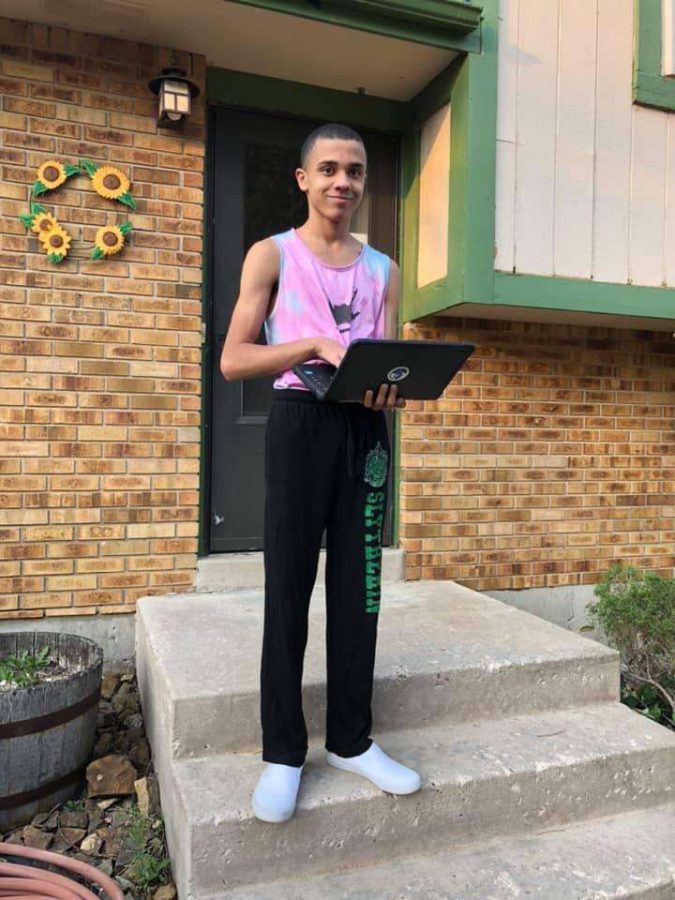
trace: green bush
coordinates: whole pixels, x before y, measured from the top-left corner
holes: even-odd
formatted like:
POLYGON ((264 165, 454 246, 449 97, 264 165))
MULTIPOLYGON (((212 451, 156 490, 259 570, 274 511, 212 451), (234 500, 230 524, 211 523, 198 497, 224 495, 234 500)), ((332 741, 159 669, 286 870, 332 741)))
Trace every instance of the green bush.
POLYGON ((623 700, 633 707, 643 702, 648 709, 642 711, 657 721, 668 712, 671 725, 675 711, 675 579, 663 578, 649 571, 640 571, 636 567, 613 564, 595 587, 594 593, 600 600, 586 607, 589 617, 599 625, 611 646, 620 651, 622 666, 628 684, 623 700))

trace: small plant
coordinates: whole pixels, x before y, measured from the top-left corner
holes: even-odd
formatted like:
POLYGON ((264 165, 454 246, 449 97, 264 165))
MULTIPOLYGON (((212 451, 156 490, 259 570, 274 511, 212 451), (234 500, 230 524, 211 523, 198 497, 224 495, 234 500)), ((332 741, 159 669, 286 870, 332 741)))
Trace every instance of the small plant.
POLYGON ((29 686, 38 682, 40 672, 49 666, 50 647, 46 646, 35 655, 26 650, 15 656, 6 657, 0 661, 0 681, 14 684, 19 687, 29 686))
POLYGON ((124 844, 133 855, 122 873, 142 891, 147 893, 162 880, 166 871, 170 866, 170 862, 166 855, 164 843, 163 824, 161 819, 154 820, 142 814, 135 804, 129 810, 128 824, 129 828, 124 844))
POLYGON ((622 700, 635 709, 642 703, 646 708, 639 711, 657 721, 664 717, 673 725, 675 709, 675 579, 663 578, 651 572, 643 572, 632 566, 613 564, 593 590, 599 598, 598 603, 586 605, 589 616, 599 624, 612 645, 620 651, 622 663, 628 682, 622 700))

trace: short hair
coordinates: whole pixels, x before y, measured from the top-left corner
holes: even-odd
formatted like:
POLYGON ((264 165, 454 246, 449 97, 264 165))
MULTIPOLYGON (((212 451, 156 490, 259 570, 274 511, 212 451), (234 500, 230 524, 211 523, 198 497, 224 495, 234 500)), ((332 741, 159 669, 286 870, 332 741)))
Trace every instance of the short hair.
POLYGON ((307 159, 317 141, 321 139, 331 139, 355 141, 363 145, 365 153, 365 145, 363 139, 355 130, 348 126, 337 123, 329 123, 320 126, 311 132, 303 142, 300 153, 300 165, 304 168, 307 159))

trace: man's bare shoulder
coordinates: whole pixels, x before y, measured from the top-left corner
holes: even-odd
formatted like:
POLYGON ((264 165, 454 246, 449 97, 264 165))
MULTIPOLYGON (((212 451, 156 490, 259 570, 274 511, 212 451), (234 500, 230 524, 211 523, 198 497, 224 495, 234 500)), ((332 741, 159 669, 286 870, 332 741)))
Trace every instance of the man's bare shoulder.
POLYGON ((251 273, 261 277, 271 277, 274 281, 278 277, 280 265, 280 252, 276 243, 273 238, 269 237, 253 243, 246 254, 245 262, 245 266, 251 273))

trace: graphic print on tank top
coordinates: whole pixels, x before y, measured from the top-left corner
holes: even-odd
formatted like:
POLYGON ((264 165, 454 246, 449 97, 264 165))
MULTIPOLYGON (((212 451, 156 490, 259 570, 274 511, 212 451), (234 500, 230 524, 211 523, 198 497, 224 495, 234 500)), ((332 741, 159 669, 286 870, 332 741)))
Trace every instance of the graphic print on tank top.
MULTIPOLYGON (((390 269, 390 258, 364 243, 354 262, 344 266, 333 266, 323 262, 304 243, 294 229, 272 236, 280 251, 279 281, 273 307, 264 324, 267 344, 279 344, 317 336, 326 336, 346 346, 358 338, 383 339, 385 327, 385 301, 390 269)), ((307 389, 289 368, 277 376, 274 382, 274 389, 285 388, 307 389)), ((317 363, 324 360, 308 360, 317 363)))
POLYGON ((352 291, 352 295, 350 303, 340 304, 335 304, 327 297, 336 324, 340 333, 350 332, 352 320, 359 315, 358 311, 354 312, 354 306, 355 300, 358 294, 358 287, 354 287, 352 291))

